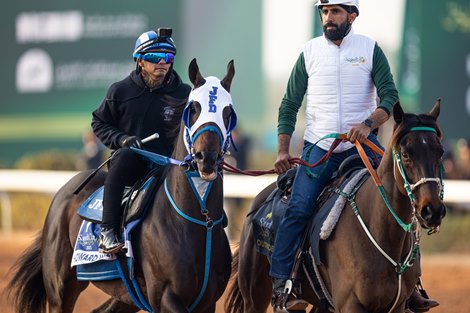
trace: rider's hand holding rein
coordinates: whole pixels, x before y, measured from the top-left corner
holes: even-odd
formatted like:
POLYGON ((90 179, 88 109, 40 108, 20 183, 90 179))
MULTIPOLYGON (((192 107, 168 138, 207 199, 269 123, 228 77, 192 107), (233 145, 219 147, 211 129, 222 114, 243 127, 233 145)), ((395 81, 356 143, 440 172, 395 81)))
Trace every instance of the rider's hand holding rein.
POLYGON ((291 157, 289 153, 290 140, 290 136, 285 134, 282 134, 278 135, 278 152, 277 159, 275 163, 275 170, 277 174, 281 174, 285 172, 291 168, 291 164, 288 160, 292 158, 291 157))
POLYGON ((355 126, 353 126, 347 134, 348 139, 351 143, 355 143, 356 140, 360 142, 360 143, 364 143, 368 136, 372 130, 372 127, 371 127, 367 125, 363 122, 355 126))
POLYGON ((357 140, 363 144, 369 135, 373 130, 378 128, 389 119, 389 112, 386 112, 382 107, 378 107, 368 118, 361 123, 353 126, 347 134, 347 139, 353 143, 357 140))

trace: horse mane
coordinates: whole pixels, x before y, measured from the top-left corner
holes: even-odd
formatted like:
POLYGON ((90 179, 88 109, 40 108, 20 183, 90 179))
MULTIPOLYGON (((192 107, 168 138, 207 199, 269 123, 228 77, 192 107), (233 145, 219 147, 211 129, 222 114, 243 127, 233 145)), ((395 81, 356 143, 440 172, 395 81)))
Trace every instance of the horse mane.
POLYGON ((395 124, 394 130, 394 134, 391 140, 392 146, 397 146, 400 141, 404 135, 408 133, 413 127, 430 127, 435 129, 437 134, 440 139, 442 139, 442 132, 437 122, 433 117, 426 113, 422 114, 405 113, 403 121, 399 124, 395 124))

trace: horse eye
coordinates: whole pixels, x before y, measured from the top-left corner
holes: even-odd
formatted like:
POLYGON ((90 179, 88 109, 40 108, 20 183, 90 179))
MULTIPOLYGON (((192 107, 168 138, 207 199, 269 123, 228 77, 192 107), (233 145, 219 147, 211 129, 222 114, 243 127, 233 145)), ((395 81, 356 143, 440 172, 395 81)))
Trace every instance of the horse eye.
POLYGON ((407 160, 408 158, 409 160, 409 156, 407 152, 403 152, 402 150, 401 154, 402 158, 407 160))
POLYGON ((190 124, 191 125, 193 125, 195 123, 199 116, 201 111, 201 106, 199 102, 195 101, 189 106, 190 124))
POLYGON ((225 107, 223 111, 223 115, 225 126, 226 127, 228 127, 228 124, 233 113, 233 112, 230 108, 226 107, 226 109, 225 107))

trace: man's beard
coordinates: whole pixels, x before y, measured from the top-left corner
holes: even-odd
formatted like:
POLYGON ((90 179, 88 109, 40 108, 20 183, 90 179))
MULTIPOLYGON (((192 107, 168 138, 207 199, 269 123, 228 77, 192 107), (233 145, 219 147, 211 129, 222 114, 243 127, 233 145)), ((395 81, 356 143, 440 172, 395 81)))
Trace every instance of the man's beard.
POLYGON ((349 32, 351 28, 351 23, 347 22, 339 25, 332 23, 328 23, 323 26, 323 30, 326 38, 332 41, 342 40, 349 32), (329 26, 337 27, 334 29, 327 29, 327 27, 331 27, 329 26))

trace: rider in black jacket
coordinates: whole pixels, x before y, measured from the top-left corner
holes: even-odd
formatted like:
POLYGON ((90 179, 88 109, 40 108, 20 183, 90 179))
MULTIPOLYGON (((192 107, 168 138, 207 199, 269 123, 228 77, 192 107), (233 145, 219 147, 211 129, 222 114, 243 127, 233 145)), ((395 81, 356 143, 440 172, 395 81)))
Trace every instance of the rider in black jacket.
POLYGON ((125 186, 132 185, 149 171, 150 167, 148 161, 132 151, 129 147, 144 148, 149 151, 170 157, 179 129, 182 112, 186 104, 191 89, 189 85, 185 84, 173 69, 173 62, 176 51, 176 47, 171 36, 172 30, 160 28, 156 31, 149 31, 144 33, 137 39, 133 55, 137 68, 122 80, 111 85, 107 92, 106 97, 98 108, 93 112, 92 127, 95 134, 108 148, 114 150, 108 166, 108 174, 104 184, 103 214, 99 244, 100 251, 106 253, 116 253, 123 247, 123 243, 119 237, 118 231, 120 227, 123 210, 121 204, 122 197, 125 186), (159 138, 142 144, 142 139, 158 132, 159 138))

